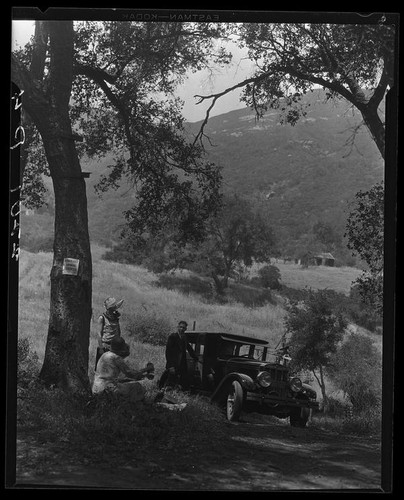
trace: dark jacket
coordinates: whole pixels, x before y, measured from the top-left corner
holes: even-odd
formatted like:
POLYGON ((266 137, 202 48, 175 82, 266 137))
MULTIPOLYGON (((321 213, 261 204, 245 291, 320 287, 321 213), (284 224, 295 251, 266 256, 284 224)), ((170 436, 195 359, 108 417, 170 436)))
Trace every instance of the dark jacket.
POLYGON ((174 332, 169 335, 167 341, 165 354, 166 358, 166 369, 173 367, 177 370, 186 369, 186 350, 193 359, 198 359, 191 345, 187 342, 185 338, 181 338, 178 332, 174 332))

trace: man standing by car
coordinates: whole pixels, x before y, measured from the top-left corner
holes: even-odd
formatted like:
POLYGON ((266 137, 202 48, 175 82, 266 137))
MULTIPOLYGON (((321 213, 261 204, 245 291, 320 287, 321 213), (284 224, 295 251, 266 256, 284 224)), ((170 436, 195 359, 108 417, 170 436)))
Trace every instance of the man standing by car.
POLYGON ((189 383, 187 379, 187 373, 186 350, 194 360, 198 362, 198 358, 192 347, 187 341, 185 333, 187 329, 187 323, 184 321, 180 321, 177 328, 177 332, 172 333, 168 336, 165 353, 166 359, 166 371, 163 375, 160 385, 164 385, 168 388, 172 388, 179 384, 184 389, 188 388, 189 383))

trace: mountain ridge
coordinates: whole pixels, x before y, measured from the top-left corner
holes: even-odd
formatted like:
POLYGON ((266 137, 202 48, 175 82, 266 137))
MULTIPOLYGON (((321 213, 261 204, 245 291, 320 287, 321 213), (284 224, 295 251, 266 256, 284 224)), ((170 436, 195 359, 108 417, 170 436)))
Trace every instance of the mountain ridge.
MULTIPOLYGON (((321 221, 331 224, 339 233, 343 233, 349 206, 357 191, 369 189, 384 178, 384 164, 374 142, 365 128, 360 126, 361 118, 358 112, 353 112, 346 103, 326 101, 324 92, 318 91, 305 96, 306 114, 293 126, 281 123, 279 111, 271 109, 258 121, 253 110, 247 108, 235 110, 211 117, 207 123, 204 132, 214 144, 204 141, 208 160, 222 166, 224 193, 236 192, 263 206, 267 211, 269 220, 283 241, 296 241, 309 232, 316 222, 321 221)), ((124 185, 116 190, 110 190, 99 197, 93 189, 101 173, 106 173, 111 159, 105 158, 98 161, 90 160, 82 161, 83 170, 93 172, 87 182, 87 190, 90 236, 95 242, 109 246, 119 240, 119 233, 125 222, 122 212, 130 208, 134 199, 134 192, 124 185)), ((192 140, 201 127, 202 121, 186 123, 186 132, 192 140)))
MULTIPOLYGON (((360 126, 362 119, 358 111, 354 112, 348 105, 341 101, 335 102, 326 101, 324 93, 319 91, 305 97, 306 113, 295 125, 281 124, 278 110, 270 110, 258 121, 254 112, 247 108, 212 117, 203 131, 216 146, 211 145, 205 140, 208 159, 223 167, 224 191, 236 191, 254 200, 268 201, 269 211, 279 226, 284 226, 283 236, 296 237, 308 232, 318 220, 330 223, 343 233, 347 214, 356 192, 369 189, 384 178, 384 164, 375 144, 364 126, 360 126)), ((189 133, 196 134, 201 125, 202 121, 187 125, 189 133)))

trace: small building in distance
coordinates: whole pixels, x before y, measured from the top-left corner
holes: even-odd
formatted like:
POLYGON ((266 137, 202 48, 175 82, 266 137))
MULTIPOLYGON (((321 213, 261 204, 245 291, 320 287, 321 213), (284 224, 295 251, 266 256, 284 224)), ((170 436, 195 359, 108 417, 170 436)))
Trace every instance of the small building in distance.
POLYGON ((327 252, 328 253, 321 253, 314 256, 315 261, 316 265, 322 265, 332 267, 334 267, 335 263, 335 259, 332 254, 327 252))

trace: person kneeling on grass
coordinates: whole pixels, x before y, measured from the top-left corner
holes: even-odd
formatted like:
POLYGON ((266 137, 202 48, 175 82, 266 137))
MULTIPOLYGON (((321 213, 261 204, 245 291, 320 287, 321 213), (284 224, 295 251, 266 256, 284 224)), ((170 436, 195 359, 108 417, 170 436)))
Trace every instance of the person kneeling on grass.
POLYGON ((138 371, 131 369, 124 360, 130 353, 129 346, 122 337, 113 338, 110 344, 110 350, 104 353, 100 358, 97 365, 92 390, 93 394, 99 394, 105 391, 110 391, 122 395, 135 402, 143 400, 145 395, 145 389, 139 381, 145 378, 153 378, 154 366, 149 362, 146 367, 138 371), (119 378, 122 373, 129 381, 119 378))

